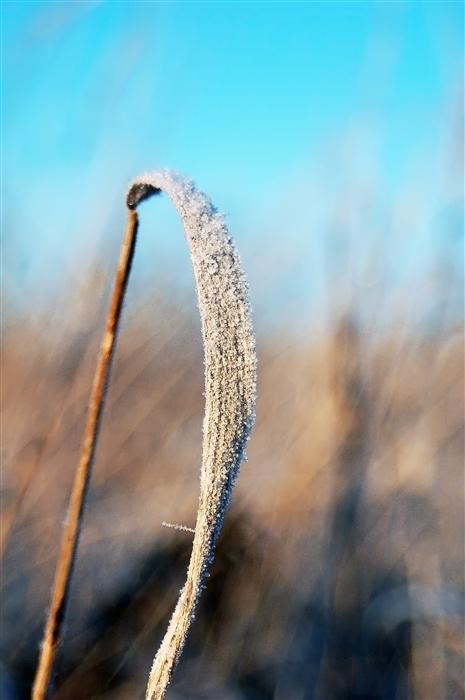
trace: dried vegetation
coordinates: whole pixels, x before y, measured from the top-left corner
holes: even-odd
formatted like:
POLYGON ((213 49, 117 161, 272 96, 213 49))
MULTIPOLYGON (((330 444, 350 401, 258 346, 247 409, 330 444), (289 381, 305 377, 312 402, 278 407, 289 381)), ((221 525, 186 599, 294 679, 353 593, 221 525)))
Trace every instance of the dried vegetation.
MULTIPOLYGON (((346 316, 333 324, 334 330, 304 346, 287 337, 259 337, 259 398, 255 430, 217 549, 217 554, 180 665, 167 694, 168 699, 346 699, 464 698, 463 411, 463 336, 460 328, 446 328, 434 337, 392 330, 375 338, 353 318, 346 316)), ((184 578, 192 544, 192 534, 162 528, 162 520, 193 526, 197 507, 203 406, 202 343, 195 311, 167 305, 168 294, 161 293, 142 310, 129 303, 123 319, 72 590, 67 629, 55 685, 54 700, 102 698, 120 700, 143 698, 153 654, 162 637, 184 578)), ((94 304, 99 295, 91 286, 81 301, 82 314, 6 322, 3 341, 2 656, 4 684, 14 683, 18 698, 29 697, 69 491, 81 437, 104 311, 94 304)))

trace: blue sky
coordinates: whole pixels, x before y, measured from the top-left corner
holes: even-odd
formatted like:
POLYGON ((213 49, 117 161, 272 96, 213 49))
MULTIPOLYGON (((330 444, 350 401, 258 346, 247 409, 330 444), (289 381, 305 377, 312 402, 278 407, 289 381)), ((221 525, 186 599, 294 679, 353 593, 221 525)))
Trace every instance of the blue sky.
MULTIPOLYGON (((142 170, 168 166, 192 177, 226 215, 252 281, 257 306, 268 314, 297 310, 318 296, 327 274, 327 255, 345 269, 363 267, 363 257, 380 243, 384 253, 383 274, 388 280, 420 274, 436 251, 444 209, 451 206, 459 217, 462 185, 455 142, 462 148, 457 120, 463 103, 463 3, 459 2, 195 2, 40 2, 2 2, 2 169, 4 278, 25 304, 54 293, 67 275, 72 283, 78 259, 85 268, 106 254, 101 240, 119 243, 124 225, 124 191, 127 181, 142 170), (346 240, 327 232, 344 227, 346 240)), ((176 285, 191 277, 178 221, 168 205, 145 204, 135 275, 156 286, 151 277, 171 272, 176 285)), ((374 273, 361 280, 373 285, 374 273)))

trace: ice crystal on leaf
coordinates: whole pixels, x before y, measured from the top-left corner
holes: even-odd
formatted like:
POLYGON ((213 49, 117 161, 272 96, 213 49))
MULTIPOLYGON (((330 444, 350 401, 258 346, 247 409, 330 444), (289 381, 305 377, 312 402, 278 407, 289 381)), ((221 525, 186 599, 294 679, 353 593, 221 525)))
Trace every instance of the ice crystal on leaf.
POLYGON ((256 386, 256 356, 247 285, 241 266, 240 259, 223 217, 213 206, 208 197, 196 188, 193 182, 167 170, 144 173, 131 182, 127 194, 127 206, 132 209, 152 195, 162 192, 168 195, 181 217, 190 253, 196 284, 204 347, 205 387, 205 415, 203 429, 203 453, 200 478, 199 504, 192 553, 185 585, 181 592, 167 632, 154 661, 149 680, 146 697, 152 700, 163 697, 181 652, 209 564, 213 558, 213 551, 241 462, 245 457, 245 447, 255 418, 256 386))

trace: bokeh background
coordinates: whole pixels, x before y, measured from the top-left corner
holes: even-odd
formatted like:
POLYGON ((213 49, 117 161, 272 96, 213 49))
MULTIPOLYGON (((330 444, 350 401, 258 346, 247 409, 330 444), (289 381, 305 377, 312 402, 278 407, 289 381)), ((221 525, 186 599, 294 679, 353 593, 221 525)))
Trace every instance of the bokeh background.
MULTIPOLYGON (((1 700, 21 700, 29 696, 110 288, 125 222, 124 193, 130 179, 144 170, 167 166, 192 177, 226 216, 249 279, 259 354, 259 397, 256 424, 217 551, 217 559, 168 698, 317 700, 465 699, 464 639, 463 312, 463 143, 464 11, 462 2, 23 2, 3 0, 2 13, 2 267, 1 700)), ((161 521, 195 524, 203 410, 202 344, 189 256, 178 217, 165 198, 140 206, 141 228, 108 395, 53 698, 127 700, 142 699, 150 665, 183 582, 191 545, 190 534, 162 528, 161 521)))

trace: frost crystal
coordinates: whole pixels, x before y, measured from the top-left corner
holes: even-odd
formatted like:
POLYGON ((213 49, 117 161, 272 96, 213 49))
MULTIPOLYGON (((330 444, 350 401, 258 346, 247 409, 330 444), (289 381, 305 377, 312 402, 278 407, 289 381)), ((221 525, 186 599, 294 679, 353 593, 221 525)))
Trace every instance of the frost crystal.
POLYGON ((150 676, 146 696, 152 700, 163 697, 181 652, 208 565, 213 560, 213 551, 241 462, 245 456, 245 448, 255 417, 256 389, 256 354, 246 280, 241 268, 240 259, 222 216, 206 196, 195 187, 193 182, 166 170, 145 173, 131 182, 127 194, 127 207, 134 208, 143 200, 162 191, 170 197, 182 219, 195 277, 202 327, 205 375, 205 415, 203 429, 203 454, 200 478, 199 505, 192 554, 185 586, 182 590, 167 632, 155 659, 150 676))

